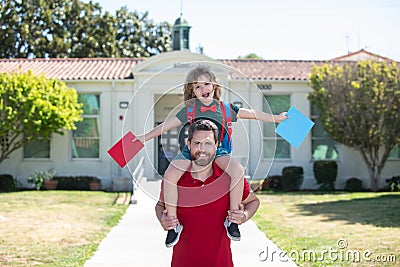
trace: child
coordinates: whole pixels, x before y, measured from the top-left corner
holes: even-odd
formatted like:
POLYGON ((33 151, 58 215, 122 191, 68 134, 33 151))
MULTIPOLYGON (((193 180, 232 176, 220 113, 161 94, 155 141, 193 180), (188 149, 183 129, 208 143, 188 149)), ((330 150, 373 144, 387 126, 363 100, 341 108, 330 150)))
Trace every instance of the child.
MULTIPOLYGON (((230 186, 230 211, 238 210, 242 199, 244 172, 244 168, 236 161, 230 157, 230 140, 226 143, 226 139, 230 139, 231 124, 230 121, 235 122, 237 118, 246 119, 255 119, 267 122, 280 122, 287 118, 284 112, 278 115, 272 115, 260 111, 241 108, 231 104, 220 102, 220 98, 222 93, 222 86, 218 84, 215 74, 207 66, 199 65, 187 74, 184 89, 184 99, 186 107, 179 111, 175 117, 169 119, 144 135, 139 135, 135 138, 143 142, 154 138, 169 130, 180 126, 188 121, 190 123, 200 118, 212 120, 218 127, 221 136, 215 160, 216 164, 229 175, 231 179, 230 186), (227 116, 229 112, 230 119, 227 123, 227 116)), ((164 175, 164 198, 168 216, 177 217, 176 208, 178 200, 178 194, 177 183, 182 175, 187 171, 191 163, 190 153, 186 145, 180 154, 171 162, 164 175)), ((165 242, 167 247, 171 247, 178 242, 183 226, 179 224, 176 228, 168 231, 167 237, 165 242)), ((227 231, 227 235, 233 240, 240 240, 240 232, 236 223, 231 223, 226 219, 224 223, 227 231)))

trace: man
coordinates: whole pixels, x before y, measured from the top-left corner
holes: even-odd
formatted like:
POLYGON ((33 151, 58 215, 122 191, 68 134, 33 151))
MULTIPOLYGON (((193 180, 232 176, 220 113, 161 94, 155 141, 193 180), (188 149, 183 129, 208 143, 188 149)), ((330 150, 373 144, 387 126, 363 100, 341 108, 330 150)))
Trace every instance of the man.
POLYGON ((218 139, 218 128, 214 123, 208 120, 198 120, 190 126, 187 144, 191 154, 192 162, 191 168, 181 178, 178 183, 179 196, 177 213, 179 219, 167 215, 163 198, 163 184, 161 188, 160 199, 155 207, 156 215, 165 231, 175 228, 180 223, 184 228, 179 238, 179 242, 174 246, 171 267, 188 266, 214 266, 218 267, 233 266, 230 244, 223 222, 242 224, 254 215, 259 205, 259 200, 250 190, 249 185, 244 180, 243 200, 239 210, 229 211, 229 194, 230 178, 214 163, 218 139))

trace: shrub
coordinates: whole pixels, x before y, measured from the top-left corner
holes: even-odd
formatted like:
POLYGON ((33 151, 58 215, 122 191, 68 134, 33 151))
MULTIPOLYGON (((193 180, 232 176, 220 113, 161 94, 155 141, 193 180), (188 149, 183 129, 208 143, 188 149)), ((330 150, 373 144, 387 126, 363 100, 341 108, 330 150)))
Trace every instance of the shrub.
POLYGON ((390 179, 389 184, 389 188, 391 192, 400 192, 400 176, 394 176, 390 179))
POLYGON ((36 190, 39 190, 43 188, 45 179, 46 180, 50 180, 53 179, 55 173, 52 169, 51 171, 36 171, 28 178, 28 182, 36 184, 35 185, 36 190))
POLYGON ((345 190, 351 192, 360 192, 364 190, 362 184, 362 180, 359 180, 361 179, 354 177, 350 177, 346 182, 345 186, 345 190))
POLYGON ((299 190, 304 178, 303 172, 303 168, 299 166, 288 166, 283 168, 282 173, 282 186, 283 190, 288 191, 295 191, 299 190))
POLYGON ((269 180, 269 184, 268 185, 270 189, 281 190, 282 190, 282 176, 280 175, 273 175, 266 178, 269 180))
POLYGON ((249 184, 252 191, 255 192, 260 191, 262 188, 263 180, 261 179, 256 179, 258 180, 253 180, 249 181, 249 184))
POLYGON ((0 192, 9 192, 16 191, 16 184, 15 180, 14 180, 12 175, 8 174, 1 174, 0 177, 0 192))
POLYGON ((271 188, 270 185, 271 181, 272 180, 268 178, 270 177, 268 177, 264 179, 261 186, 261 190, 264 191, 265 191, 271 188))
POLYGON ((315 178, 317 181, 317 183, 321 185, 320 189, 330 190, 334 190, 338 169, 338 165, 337 165, 336 161, 321 160, 317 161, 315 161, 313 165, 313 169, 315 178))
POLYGON ((93 181, 98 181, 100 180, 96 177, 90 176, 55 176, 54 179, 58 181, 58 185, 57 189, 60 190, 90 190, 90 188, 89 183, 93 181))

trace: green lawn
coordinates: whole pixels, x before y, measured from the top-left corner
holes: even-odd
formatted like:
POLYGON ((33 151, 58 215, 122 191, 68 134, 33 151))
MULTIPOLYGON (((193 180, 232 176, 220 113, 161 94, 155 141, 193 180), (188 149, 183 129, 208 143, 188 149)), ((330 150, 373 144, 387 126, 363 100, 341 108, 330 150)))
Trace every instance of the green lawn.
MULTIPOLYGON (((400 193, 313 193, 307 192, 285 193, 262 192, 257 194, 261 200, 261 205, 254 219, 259 227, 282 249, 288 252, 289 257, 298 257, 295 262, 301 266, 400 266, 400 193), (338 246, 338 240, 340 245, 347 244, 342 250, 338 246), (355 262, 357 256, 360 252, 360 262, 355 262), (397 262, 388 262, 395 258, 397 262), (364 258, 372 260, 367 262, 364 258), (378 259, 382 262, 374 261, 378 259)), ((0 266, 83 266, 84 262, 90 258, 103 238, 118 221, 124 213, 127 206, 114 204, 117 197, 116 193, 73 191, 28 191, 22 192, 0 194, 0 266)))
POLYGON ((400 193, 329 193, 307 192, 285 193, 261 192, 257 194, 261 201, 261 205, 254 219, 257 224, 266 234, 273 241, 301 266, 400 266, 400 193))
POLYGON ((83 266, 84 262, 91 257, 101 241, 113 226, 117 224, 119 220, 125 212, 127 206, 114 204, 119 194, 113 193, 82 191, 23 191, 25 192, 5 193, 0 193, 0 266, 83 266))

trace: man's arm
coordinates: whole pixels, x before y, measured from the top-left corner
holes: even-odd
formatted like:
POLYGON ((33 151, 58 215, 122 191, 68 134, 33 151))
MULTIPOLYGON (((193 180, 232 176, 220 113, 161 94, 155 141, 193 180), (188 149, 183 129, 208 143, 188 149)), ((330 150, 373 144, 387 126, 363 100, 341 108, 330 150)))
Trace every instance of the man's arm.
POLYGON ((239 206, 239 210, 230 211, 229 214, 229 221, 232 222, 236 223, 239 225, 245 222, 254 216, 260 204, 260 202, 257 196, 252 192, 251 192, 246 199, 242 201, 242 202, 239 206))
POLYGON ((165 204, 161 201, 160 200, 156 203, 155 210, 156 216, 164 230, 167 231, 173 229, 177 226, 178 222, 178 220, 176 217, 168 216, 167 217, 167 212, 165 208, 165 204))

